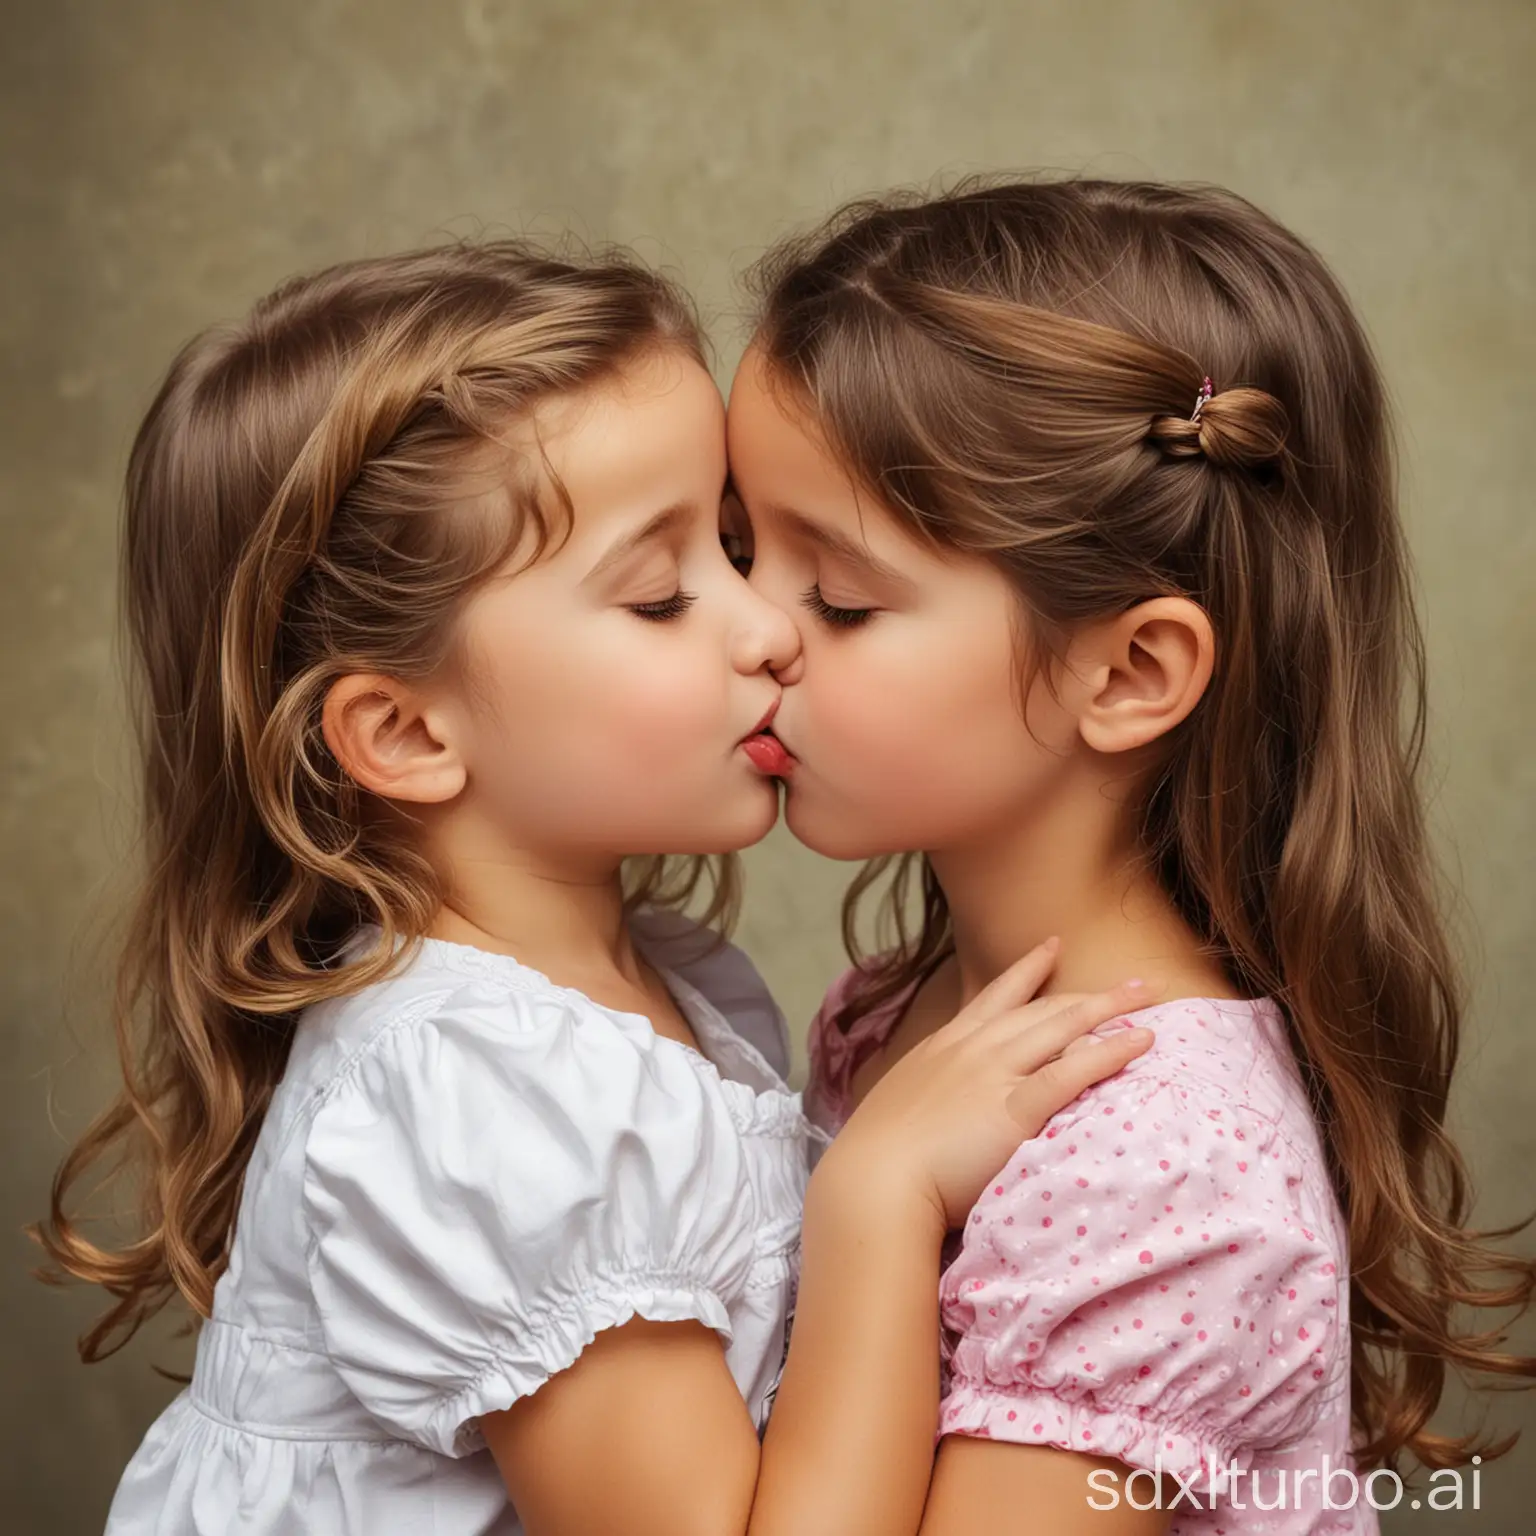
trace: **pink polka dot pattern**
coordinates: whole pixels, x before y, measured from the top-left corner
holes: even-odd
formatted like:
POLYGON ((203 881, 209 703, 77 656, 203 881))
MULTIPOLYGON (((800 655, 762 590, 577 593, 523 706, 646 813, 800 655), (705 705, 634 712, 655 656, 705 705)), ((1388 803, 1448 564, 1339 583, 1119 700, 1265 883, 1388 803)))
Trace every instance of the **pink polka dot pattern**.
MULTIPOLYGON (((1085 1451, 1186 1477, 1237 1462, 1268 1502, 1293 1469, 1349 1466, 1347 1241, 1280 1011, 1272 1003, 1192 999, 1159 1005, 1133 1016, 1156 1031, 1154 1047, 1113 1079, 1088 1091, 1020 1149, 986 1190, 963 1229, 941 1283, 946 1388, 939 1431, 1085 1451)), ((1325 1512, 1315 1477, 1287 1509, 1266 1511, 1229 1502, 1174 1516, 1172 1536, 1221 1531, 1237 1536, 1291 1536, 1375 1532, 1375 1516, 1362 1499, 1353 1511, 1325 1512)), ((835 986, 813 1028, 811 1106, 830 1131, 846 1117, 848 1080, 900 1017, 902 998, 852 1036, 830 1038, 829 1015, 856 972, 835 986)))

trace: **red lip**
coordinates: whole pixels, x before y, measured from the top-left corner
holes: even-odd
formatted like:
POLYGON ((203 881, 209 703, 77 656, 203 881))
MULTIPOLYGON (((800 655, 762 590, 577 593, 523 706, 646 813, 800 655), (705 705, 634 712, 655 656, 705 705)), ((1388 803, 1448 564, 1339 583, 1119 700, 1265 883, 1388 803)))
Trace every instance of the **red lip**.
POLYGON ((786 778, 793 772, 795 760, 769 728, 779 708, 776 700, 752 733, 741 741, 741 745, 750 761, 765 777, 786 778))
POLYGON ((742 749, 755 768, 766 777, 786 779, 793 771, 796 762, 772 733, 761 733, 750 738, 742 745, 742 749))

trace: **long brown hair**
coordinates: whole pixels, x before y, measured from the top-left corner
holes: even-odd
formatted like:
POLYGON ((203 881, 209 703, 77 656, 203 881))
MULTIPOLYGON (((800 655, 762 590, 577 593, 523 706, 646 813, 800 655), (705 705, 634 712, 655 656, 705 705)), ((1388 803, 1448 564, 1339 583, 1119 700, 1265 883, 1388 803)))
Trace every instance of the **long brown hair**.
MULTIPOLYGON (((369 814, 362 795, 329 755, 319 723, 329 685, 351 671, 420 678, 448 657, 460 605, 528 535, 536 556, 568 526, 569 504, 546 470, 505 448, 506 430, 546 397, 594 385, 648 349, 673 348, 702 361, 702 341, 690 304, 671 284, 622 256, 568 257, 503 240, 349 263, 283 285, 239 324, 202 333, 177 356, 135 440, 127 473, 122 551, 122 604, 135 671, 143 778, 143 877, 122 957, 115 1008, 123 1091, 63 1160, 54 1180, 50 1217, 34 1231, 52 1262, 44 1278, 80 1277, 103 1285, 116 1300, 79 1341, 86 1362, 109 1355, 176 1294, 205 1317, 226 1261, 246 1164, 304 1006, 369 984, 400 962, 395 940, 422 935, 440 903, 434 873, 393 820, 369 814), (116 1250, 90 1241, 70 1211, 83 1177, 100 1164, 136 1175, 136 1233, 116 1250), (342 961, 340 945, 368 920, 383 931, 369 952, 342 961)), ((705 919, 728 917, 736 887, 733 861, 649 859, 625 870, 630 901, 682 902, 708 874, 714 889, 705 919)))
MULTIPOLYGON (((1171 742, 1139 805, 1142 845, 1173 902, 1243 990, 1281 1003, 1321 1127, 1351 1243, 1352 1401, 1363 1463, 1391 1462, 1404 1447, 1428 1465, 1455 1465, 1481 1446, 1426 1430, 1450 1365, 1520 1379, 1536 1375, 1536 1361, 1503 1352, 1500 1331, 1457 1331, 1458 1308, 1526 1308, 1536 1285, 1536 1264, 1489 1250, 1466 1225, 1470 1198, 1464 1166, 1443 1125, 1462 1014, 1460 983, 1436 904, 1416 777, 1424 736, 1424 661, 1398 519, 1383 391, 1369 346, 1338 284, 1314 251, 1244 200, 1218 189, 1072 180, 965 184, 947 196, 860 201, 770 254, 754 274, 762 311, 756 339, 775 379, 807 409, 856 478, 921 538, 995 561, 1019 592, 1036 664, 1077 627, 1161 594, 1185 594, 1204 606, 1217 633, 1218 665, 1208 693, 1171 742)), ((901 859, 886 913, 898 936, 895 950, 874 960, 838 1022, 843 1028, 929 971, 952 947, 945 895, 923 857, 901 859), (914 932, 903 914, 918 880, 922 918, 914 932)), ((891 869, 886 859, 865 868, 844 905, 844 934, 855 961, 857 904, 891 869)))

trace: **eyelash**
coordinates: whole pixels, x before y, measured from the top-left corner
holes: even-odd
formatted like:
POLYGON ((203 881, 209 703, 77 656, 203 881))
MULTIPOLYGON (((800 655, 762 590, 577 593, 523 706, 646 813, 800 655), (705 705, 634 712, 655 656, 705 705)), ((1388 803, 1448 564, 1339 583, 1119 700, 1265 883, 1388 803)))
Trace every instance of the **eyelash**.
POLYGON ((859 609, 841 608, 828 604, 823 597, 817 584, 813 583, 801 597, 802 604, 817 617, 832 627, 850 629, 864 624, 874 615, 875 609, 859 609))
POLYGON ((639 617, 650 622, 664 622, 680 618, 696 601, 696 595, 680 591, 670 597, 658 602, 630 605, 630 611, 639 617))

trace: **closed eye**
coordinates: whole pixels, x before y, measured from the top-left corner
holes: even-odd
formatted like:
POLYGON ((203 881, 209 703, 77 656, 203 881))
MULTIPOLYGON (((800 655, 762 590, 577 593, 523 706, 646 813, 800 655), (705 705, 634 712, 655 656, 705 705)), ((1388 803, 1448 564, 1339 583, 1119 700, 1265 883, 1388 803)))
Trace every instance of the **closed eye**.
POLYGON ((696 602, 696 595, 679 591, 668 598, 655 602, 626 605, 636 616, 651 622, 663 622, 681 617, 696 602))
POLYGON ((826 602, 818 585, 813 583, 801 596, 801 603, 818 618, 831 627, 840 628, 854 628, 866 623, 877 610, 873 608, 847 608, 837 607, 826 602))

